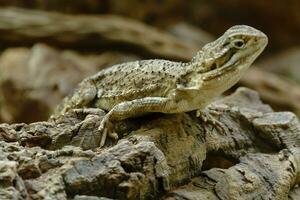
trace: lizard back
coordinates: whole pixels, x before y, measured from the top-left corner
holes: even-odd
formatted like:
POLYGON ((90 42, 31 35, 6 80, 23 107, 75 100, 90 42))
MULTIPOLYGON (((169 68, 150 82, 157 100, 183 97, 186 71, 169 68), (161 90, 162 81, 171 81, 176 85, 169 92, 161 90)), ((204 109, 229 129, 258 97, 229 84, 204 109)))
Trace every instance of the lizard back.
POLYGON ((187 71, 186 67, 186 63, 168 61, 164 60, 155 59, 153 60, 143 60, 130 62, 116 65, 101 71, 90 78, 91 81, 95 84, 98 91, 98 96, 94 106, 106 110, 110 110, 115 105, 121 102, 152 96, 153 97, 166 97, 172 89, 176 88, 176 84, 183 81, 180 80, 187 71))

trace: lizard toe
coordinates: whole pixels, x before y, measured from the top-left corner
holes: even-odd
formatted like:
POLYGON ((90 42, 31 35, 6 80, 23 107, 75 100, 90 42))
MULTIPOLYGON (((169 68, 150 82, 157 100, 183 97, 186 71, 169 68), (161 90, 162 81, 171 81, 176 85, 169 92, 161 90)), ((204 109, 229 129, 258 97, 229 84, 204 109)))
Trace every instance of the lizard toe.
POLYGON ((107 135, 109 135, 109 137, 116 141, 116 139, 117 141, 119 137, 117 133, 115 132, 111 132, 107 135))
POLYGON ((100 145, 98 146, 103 147, 104 146, 107 136, 107 132, 108 132, 107 128, 104 128, 102 134, 101 140, 100 141, 100 145))

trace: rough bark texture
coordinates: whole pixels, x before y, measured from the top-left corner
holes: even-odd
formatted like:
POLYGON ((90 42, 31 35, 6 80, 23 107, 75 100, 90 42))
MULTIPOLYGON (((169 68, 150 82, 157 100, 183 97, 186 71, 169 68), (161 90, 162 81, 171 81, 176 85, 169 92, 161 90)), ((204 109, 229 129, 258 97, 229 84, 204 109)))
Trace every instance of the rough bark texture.
POLYGON ((139 118, 126 120, 115 125, 121 138, 117 143, 112 141, 103 149, 98 148, 100 137, 96 130, 105 112, 97 110, 92 114, 70 112, 55 121, 39 122, 28 124, 0 124, 0 193, 1 199, 74 199, 78 200, 121 199, 227 199, 273 199, 278 200, 297 199, 298 187, 300 180, 300 126, 298 118, 291 112, 273 112, 271 108, 260 101, 257 93, 245 88, 240 88, 233 94, 214 102, 205 109, 201 118, 195 117, 195 112, 172 115, 154 114, 139 118))
POLYGON ((132 51, 141 51, 151 57, 163 56, 165 58, 179 60, 185 60, 192 57, 197 50, 197 48, 179 41, 170 35, 152 27, 136 21, 112 15, 92 16, 86 16, 66 15, 64 14, 13 8, 0 8, 0 39, 2 42, 2 46, 13 45, 31 45, 38 42, 42 42, 62 47, 76 48, 81 50, 86 49, 94 50, 107 49, 117 45, 121 48, 125 48, 129 46, 132 51), (172 50, 176 47, 176 51, 172 50), (157 55, 158 49, 160 53, 157 55))

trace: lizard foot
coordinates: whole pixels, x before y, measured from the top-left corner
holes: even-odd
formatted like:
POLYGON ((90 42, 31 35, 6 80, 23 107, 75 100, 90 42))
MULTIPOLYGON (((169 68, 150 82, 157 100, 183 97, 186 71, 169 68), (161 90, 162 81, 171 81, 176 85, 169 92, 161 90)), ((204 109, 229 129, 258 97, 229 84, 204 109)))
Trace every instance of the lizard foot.
POLYGON ((107 138, 107 136, 113 139, 114 140, 118 140, 118 135, 117 133, 113 131, 112 125, 108 118, 106 117, 104 117, 98 129, 99 132, 102 133, 102 138, 101 136, 100 145, 98 146, 102 147, 104 146, 107 138))
MULTIPOLYGON (((204 122, 206 123, 206 122, 211 124, 215 126, 221 130, 222 132, 226 132, 226 131, 223 124, 214 118, 211 113, 210 113, 206 111, 201 110, 197 110, 196 115, 198 117, 204 122)), ((216 111, 211 111, 216 115, 220 115, 220 113, 216 111)))

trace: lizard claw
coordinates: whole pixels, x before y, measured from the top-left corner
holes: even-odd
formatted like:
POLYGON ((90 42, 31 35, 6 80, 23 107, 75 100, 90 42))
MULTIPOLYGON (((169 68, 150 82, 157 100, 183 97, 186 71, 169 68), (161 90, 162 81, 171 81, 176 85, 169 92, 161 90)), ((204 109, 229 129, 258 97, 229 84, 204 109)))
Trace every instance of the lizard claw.
POLYGON ((118 140, 118 134, 115 132, 111 132, 107 135, 110 135, 108 136, 114 140, 118 140))
POLYGON ((107 137, 108 136, 114 140, 118 140, 118 134, 112 131, 111 129, 111 125, 108 119, 106 118, 104 118, 101 122, 101 123, 98 129, 99 132, 102 133, 102 138, 101 136, 100 145, 98 146, 102 147, 104 146, 106 141, 107 137))
MULTIPOLYGON (((226 132, 226 131, 223 124, 217 120, 212 116, 213 115, 209 113, 202 110, 197 110, 196 115, 198 117, 204 122, 210 123, 215 126, 219 128, 222 132, 226 132)), ((217 115, 221 114, 217 112, 218 111, 213 111, 213 114, 219 114, 217 115)))
POLYGON ((104 146, 107 136, 107 131, 108 133, 107 128, 103 128, 105 129, 103 130, 101 139, 100 144, 99 146, 102 147, 104 146))

